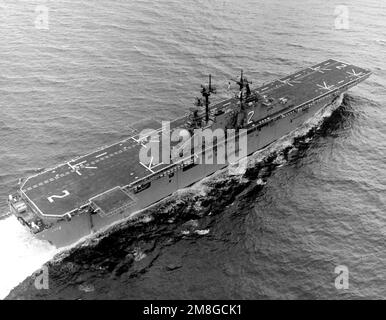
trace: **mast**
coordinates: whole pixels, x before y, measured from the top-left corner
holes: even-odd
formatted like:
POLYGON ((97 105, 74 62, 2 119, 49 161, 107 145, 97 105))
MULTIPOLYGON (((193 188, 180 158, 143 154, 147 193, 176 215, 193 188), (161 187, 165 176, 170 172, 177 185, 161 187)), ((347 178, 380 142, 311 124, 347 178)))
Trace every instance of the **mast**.
POLYGON ((211 91, 211 74, 209 74, 209 91, 208 89, 209 94, 205 95, 205 118, 206 116, 205 120, 207 124, 209 120, 209 98, 211 91))
POLYGON ((210 103, 209 98, 212 92, 214 94, 216 93, 216 89, 211 83, 211 74, 209 74, 209 85, 207 86, 201 85, 202 88, 201 91, 202 96, 205 98, 205 120, 207 124, 209 121, 209 105, 210 103))
POLYGON ((248 81, 248 79, 244 77, 242 68, 239 80, 230 79, 235 82, 239 85, 240 96, 242 96, 242 92, 245 87, 246 93, 246 97, 248 97, 251 93, 250 87, 249 85, 253 83, 250 81, 248 81))

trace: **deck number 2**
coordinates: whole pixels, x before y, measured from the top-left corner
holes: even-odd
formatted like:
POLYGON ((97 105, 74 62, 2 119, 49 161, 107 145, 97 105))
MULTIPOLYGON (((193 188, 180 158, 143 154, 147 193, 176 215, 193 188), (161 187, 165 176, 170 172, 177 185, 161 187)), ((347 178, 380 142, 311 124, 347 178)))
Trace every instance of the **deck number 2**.
POLYGON ((252 122, 252 118, 254 114, 254 111, 250 111, 248 114, 248 118, 247 123, 248 124, 252 122))
POLYGON ((62 195, 53 195, 49 197, 47 197, 48 201, 51 203, 55 202, 54 201, 54 198, 63 198, 69 195, 70 194, 67 190, 63 190, 62 195))

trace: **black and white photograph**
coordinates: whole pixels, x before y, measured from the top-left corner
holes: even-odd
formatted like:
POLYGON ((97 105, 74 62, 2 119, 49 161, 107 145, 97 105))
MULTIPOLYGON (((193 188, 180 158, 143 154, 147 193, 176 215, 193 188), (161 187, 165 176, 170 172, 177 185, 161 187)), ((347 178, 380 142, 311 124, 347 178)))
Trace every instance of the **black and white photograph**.
POLYGON ((205 315, 216 317, 242 317, 246 309, 241 300, 386 300, 386 2, 381 0, 102 0, 0 0, 0 300, 135 300, 132 311, 146 318, 161 316, 168 318, 205 315))

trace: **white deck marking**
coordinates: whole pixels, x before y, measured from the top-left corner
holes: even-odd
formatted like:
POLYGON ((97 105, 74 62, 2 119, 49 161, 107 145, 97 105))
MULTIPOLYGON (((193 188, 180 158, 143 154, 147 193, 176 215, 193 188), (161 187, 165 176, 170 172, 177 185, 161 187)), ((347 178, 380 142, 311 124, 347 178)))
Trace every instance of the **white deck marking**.
MULTIPOLYGON (((72 172, 76 172, 79 176, 83 175, 79 172, 80 167, 79 164, 71 165, 69 162, 67 163, 70 168, 71 168, 72 172)), ((60 176, 62 177, 69 174, 69 172, 64 173, 66 174, 61 174, 60 176)))
POLYGON ((334 86, 332 85, 328 86, 330 85, 327 85, 325 81, 323 81, 323 85, 321 85, 317 84, 318 87, 322 89, 330 91, 334 86))
POLYGON ((165 163, 161 162, 157 164, 151 166, 152 169, 162 165, 165 163))
POLYGON ((230 105, 231 102, 229 102, 223 105, 224 107, 230 105))
POLYGON ((69 191, 65 190, 62 191, 63 195, 53 195, 49 197, 47 197, 48 201, 51 203, 52 203, 55 201, 52 199, 57 198, 63 198, 69 195, 70 193, 69 191))
POLYGON ((104 156, 104 155, 108 153, 106 152, 103 153, 96 156, 94 157, 97 158, 104 156))
POLYGON ((320 66, 316 67, 311 67, 309 68, 316 72, 324 73, 324 71, 331 71, 331 69, 323 68, 320 66))
POLYGON ((292 85, 288 79, 286 80, 278 80, 282 83, 290 86, 293 86, 293 83, 292 85))
POLYGON ((352 76, 359 77, 363 75, 363 72, 355 73, 357 72, 353 69, 352 68, 352 72, 348 72, 346 73, 352 76))
POLYGON ((144 140, 148 140, 149 136, 150 138, 152 137, 154 133, 159 134, 161 132, 162 132, 163 127, 157 129, 152 129, 146 134, 144 134, 141 138, 139 134, 135 135, 139 139, 134 138, 134 136, 130 137, 133 140, 138 144, 141 144, 143 147, 143 142, 144 140))
POLYGON ((282 80, 279 79, 278 81, 282 83, 287 85, 292 86, 295 84, 293 83, 300 83, 300 82, 296 80, 292 80, 288 79, 282 80))
POLYGON ((139 163, 152 173, 154 173, 154 171, 150 168, 152 168, 153 158, 154 157, 151 157, 150 162, 148 166, 141 162, 139 162, 139 163))
POLYGON ((347 68, 347 65, 342 63, 343 64, 341 64, 337 66, 335 67, 340 70, 345 68, 346 66, 347 68))
POLYGON ((139 162, 141 165, 152 173, 154 173, 154 171, 147 166, 141 162, 139 162))

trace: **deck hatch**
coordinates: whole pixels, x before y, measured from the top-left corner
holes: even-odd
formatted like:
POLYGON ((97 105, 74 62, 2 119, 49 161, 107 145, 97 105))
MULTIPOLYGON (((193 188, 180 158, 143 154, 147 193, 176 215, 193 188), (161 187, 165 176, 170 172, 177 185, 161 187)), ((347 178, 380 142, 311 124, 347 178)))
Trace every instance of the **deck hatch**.
POLYGON ((93 206, 97 208, 101 217, 107 217, 111 216, 132 206, 137 202, 134 196, 124 191, 119 187, 114 188, 101 194, 89 200, 93 206))

